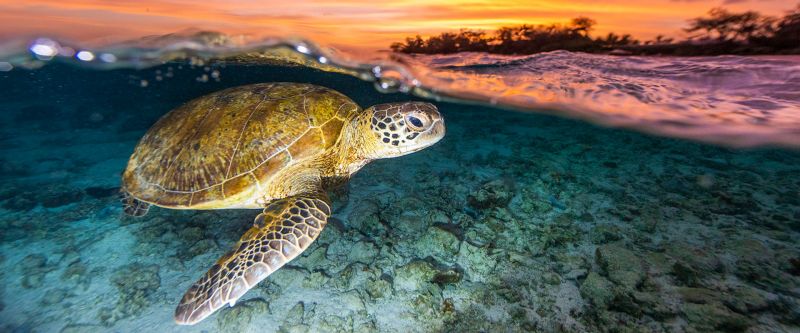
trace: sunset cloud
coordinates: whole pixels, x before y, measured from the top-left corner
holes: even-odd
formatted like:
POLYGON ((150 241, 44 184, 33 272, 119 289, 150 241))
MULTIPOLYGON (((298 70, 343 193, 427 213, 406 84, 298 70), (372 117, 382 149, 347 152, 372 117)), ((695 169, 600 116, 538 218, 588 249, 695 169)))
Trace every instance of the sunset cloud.
POLYGON ((561 23, 579 15, 588 16, 598 21, 595 34, 604 34, 610 32, 629 33, 638 38, 647 39, 659 34, 678 36, 689 18, 702 15, 715 6, 724 5, 732 10, 756 10, 765 14, 778 15, 795 5, 782 0, 749 1, 661 0, 642 1, 608 0, 601 3, 588 0, 556 1, 533 0, 463 1, 433 0, 370 1, 366 0, 268 1, 236 0, 210 3, 185 0, 128 1, 77 0, 73 1, 42 0, 0 3, 0 38, 6 39, 21 36, 47 35, 89 42, 106 42, 156 34, 164 34, 191 28, 257 36, 303 36, 328 44, 343 47, 384 49, 393 42, 415 34, 428 35, 461 28, 492 30, 506 25, 561 23))

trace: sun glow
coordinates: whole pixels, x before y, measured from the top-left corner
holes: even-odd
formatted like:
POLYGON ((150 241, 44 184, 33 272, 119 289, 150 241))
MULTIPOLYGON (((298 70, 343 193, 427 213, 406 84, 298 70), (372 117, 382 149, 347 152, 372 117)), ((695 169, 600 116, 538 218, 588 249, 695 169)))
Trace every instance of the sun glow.
MULTIPOLYGON (((594 32, 599 35, 610 32, 629 33, 638 38, 651 38, 657 35, 678 36, 689 18, 702 15, 711 8, 722 4, 715 1, 689 1, 655 0, 646 2, 627 0, 608 0, 601 4, 588 0, 561 1, 523 0, 490 1, 408 0, 387 2, 362 0, 272 1, 237 0, 232 1, 200 2, 184 0, 126 1, 80 0, 68 1, 46 0, 29 0, 24 2, 0 1, 0 38, 5 39, 18 36, 47 36, 73 39, 84 43, 112 41, 174 32, 189 28, 255 36, 302 36, 334 46, 359 48, 386 49, 390 43, 418 34, 425 36, 462 28, 488 30, 510 25, 563 23, 576 16, 587 16, 599 21, 594 32)), ((733 10, 756 10, 769 15, 778 15, 793 5, 781 0, 741 1, 725 6, 733 10)))

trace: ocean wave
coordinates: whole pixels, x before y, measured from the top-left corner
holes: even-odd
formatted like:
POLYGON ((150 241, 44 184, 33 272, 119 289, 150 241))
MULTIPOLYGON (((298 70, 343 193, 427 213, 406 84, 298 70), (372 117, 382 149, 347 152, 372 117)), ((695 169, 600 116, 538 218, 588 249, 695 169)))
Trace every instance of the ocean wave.
POLYGON ((409 56, 383 52, 344 51, 299 38, 269 38, 255 41, 240 37, 202 31, 185 31, 180 33, 149 37, 117 44, 82 47, 77 43, 46 38, 24 38, 0 44, 0 70, 11 70, 16 67, 33 69, 51 62, 65 62, 98 69, 145 68, 173 61, 188 61, 199 66, 208 62, 229 61, 305 66, 351 75, 376 83, 376 88, 385 92, 400 91, 431 99, 483 104, 523 111, 544 113, 585 120, 600 125, 626 128, 659 135, 690 139, 736 147, 775 146, 800 148, 800 56, 649 57, 598 55, 560 51, 522 56, 513 56, 472 53, 409 56))

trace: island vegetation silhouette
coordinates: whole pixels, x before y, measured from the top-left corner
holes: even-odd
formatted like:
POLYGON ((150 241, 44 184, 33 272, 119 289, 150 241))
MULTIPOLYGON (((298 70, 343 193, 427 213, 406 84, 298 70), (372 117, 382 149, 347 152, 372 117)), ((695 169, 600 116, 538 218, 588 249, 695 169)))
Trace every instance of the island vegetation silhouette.
POLYGON ((711 9, 706 16, 690 19, 684 31, 690 34, 688 38, 680 41, 660 35, 652 40, 642 41, 635 39, 629 34, 608 33, 604 36, 594 37, 590 34, 597 22, 589 17, 576 17, 567 24, 504 26, 491 33, 485 31, 464 29, 457 32, 447 32, 427 38, 419 36, 409 37, 403 42, 394 43, 390 47, 395 52, 418 54, 445 54, 461 52, 484 52, 500 54, 529 54, 559 50, 579 52, 642 55, 700 56, 730 54, 800 54, 800 4, 780 18, 763 15, 754 11, 736 13, 720 7, 711 9))

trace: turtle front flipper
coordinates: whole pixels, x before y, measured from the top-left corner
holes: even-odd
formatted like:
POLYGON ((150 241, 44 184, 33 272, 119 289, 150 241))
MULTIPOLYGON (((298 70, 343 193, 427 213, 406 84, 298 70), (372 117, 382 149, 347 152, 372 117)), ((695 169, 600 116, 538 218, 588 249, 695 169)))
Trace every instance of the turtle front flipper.
POLYGON ((244 293, 305 250, 318 236, 326 224, 331 213, 329 200, 323 193, 285 198, 272 202, 255 218, 254 225, 241 238, 234 249, 219 259, 200 280, 195 283, 185 294, 175 312, 175 320, 178 324, 189 325, 195 324, 226 304, 233 305, 244 293))

